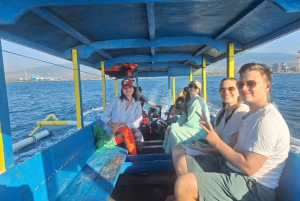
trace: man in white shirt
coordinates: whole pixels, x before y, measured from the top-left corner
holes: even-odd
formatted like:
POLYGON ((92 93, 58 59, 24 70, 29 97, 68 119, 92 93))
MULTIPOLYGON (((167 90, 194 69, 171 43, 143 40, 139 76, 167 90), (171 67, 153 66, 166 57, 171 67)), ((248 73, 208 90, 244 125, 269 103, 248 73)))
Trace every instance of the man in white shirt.
MULTIPOLYGON (((277 109, 270 101, 270 92, 272 84, 272 80, 270 68, 263 64, 249 63, 241 67, 240 72, 240 80, 237 85, 238 86, 240 95, 243 101, 248 104, 250 111, 245 117, 238 134, 238 141, 233 149, 221 140, 214 130, 209 121, 201 121, 201 126, 207 133, 207 141, 213 146, 218 149, 222 156, 195 156, 197 157, 185 156, 180 158, 179 167, 182 174, 178 178, 175 185, 175 195, 177 201, 203 200, 258 200, 271 201, 275 200, 275 189, 278 185, 279 179, 288 156, 290 140, 290 135, 289 130, 283 118, 277 109)), ((167 200, 171 200, 175 198, 168 197, 167 200)))

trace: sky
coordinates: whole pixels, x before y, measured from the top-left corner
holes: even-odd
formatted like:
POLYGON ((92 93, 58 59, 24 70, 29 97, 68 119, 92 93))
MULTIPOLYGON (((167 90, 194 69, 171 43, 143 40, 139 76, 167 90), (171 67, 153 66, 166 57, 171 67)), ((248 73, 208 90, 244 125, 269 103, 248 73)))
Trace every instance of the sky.
MULTIPOLYGON (((300 50, 300 31, 297 31, 277 39, 273 41, 255 48, 247 52, 255 52, 262 53, 275 52, 291 54, 297 55, 298 50, 300 50)), ((70 61, 65 60, 36 50, 19 45, 2 39, 1 41, 3 50, 23 55, 45 61, 57 64, 63 64, 70 63, 70 61)), ((50 65, 39 61, 36 61, 7 53, 3 51, 3 56, 4 62, 5 72, 10 72, 32 68, 43 66, 47 66, 50 65)), ((86 71, 97 74, 99 74, 99 70, 91 70, 91 68, 85 66, 81 66, 81 70, 86 71)))

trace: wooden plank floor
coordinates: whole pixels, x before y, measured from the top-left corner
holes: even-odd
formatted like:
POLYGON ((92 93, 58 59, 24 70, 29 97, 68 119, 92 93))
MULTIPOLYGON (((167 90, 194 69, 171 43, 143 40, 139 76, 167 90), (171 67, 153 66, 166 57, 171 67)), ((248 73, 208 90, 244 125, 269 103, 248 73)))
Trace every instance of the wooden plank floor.
POLYGON ((173 191, 174 185, 172 184, 146 184, 144 185, 137 184, 133 185, 128 185, 116 186, 112 195, 110 201, 164 201, 168 195, 170 195, 174 194, 173 191))
POLYGON ((175 173, 151 173, 145 176, 137 174, 120 175, 118 182, 115 188, 111 197, 110 201, 164 201, 168 195, 172 195, 174 191, 174 185, 176 178, 175 173))

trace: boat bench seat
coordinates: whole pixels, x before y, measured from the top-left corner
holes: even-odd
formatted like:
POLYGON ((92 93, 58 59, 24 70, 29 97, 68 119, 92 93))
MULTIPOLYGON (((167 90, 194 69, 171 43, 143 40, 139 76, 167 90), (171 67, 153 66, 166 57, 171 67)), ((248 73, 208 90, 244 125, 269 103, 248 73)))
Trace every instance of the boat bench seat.
POLYGON ((289 152, 289 156, 288 158, 280 179, 279 185, 276 189, 276 201, 299 201, 300 193, 300 187, 299 189, 300 183, 300 155, 291 151, 289 152))
POLYGON ((127 150, 116 146, 114 149, 96 152, 95 142, 92 129, 93 125, 102 125, 97 121, 79 130, 68 137, 30 158, 17 166, 9 169, 0 175, 0 200, 13 200, 17 201, 26 200, 48 201, 61 200, 109 200, 119 175, 121 173, 126 156, 127 150))
POLYGON ((122 165, 125 160, 127 151, 119 147, 109 150, 104 150, 99 152, 95 152, 89 159, 86 164, 78 175, 69 185, 62 193, 57 200, 61 201, 70 200, 109 200, 112 193, 120 172, 122 165))

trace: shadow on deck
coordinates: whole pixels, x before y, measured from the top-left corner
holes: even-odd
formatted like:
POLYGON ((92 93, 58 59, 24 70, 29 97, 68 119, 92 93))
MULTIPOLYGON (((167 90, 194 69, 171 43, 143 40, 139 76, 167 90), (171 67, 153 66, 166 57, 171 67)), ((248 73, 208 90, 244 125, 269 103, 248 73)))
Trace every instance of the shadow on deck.
POLYGON ((120 175, 118 182, 114 189, 113 193, 109 201, 153 201, 153 200, 158 201, 164 201, 168 195, 174 194, 173 189, 174 189, 174 185, 176 178, 176 173, 151 173, 145 176, 137 174, 130 174, 120 175))

